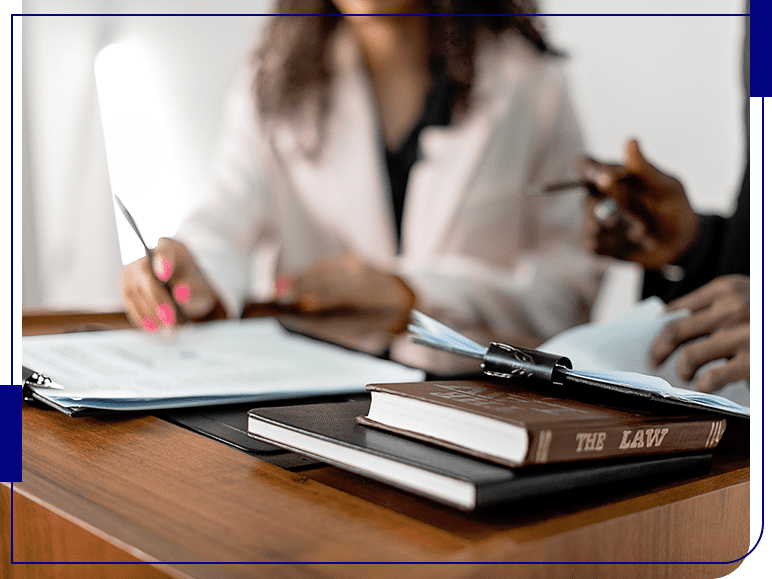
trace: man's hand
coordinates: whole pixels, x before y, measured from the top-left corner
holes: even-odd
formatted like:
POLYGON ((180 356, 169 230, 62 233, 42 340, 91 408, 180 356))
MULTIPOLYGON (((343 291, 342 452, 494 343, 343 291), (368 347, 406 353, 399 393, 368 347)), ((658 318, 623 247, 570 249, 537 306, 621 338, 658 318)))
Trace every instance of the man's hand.
POLYGON ((587 183, 591 191, 585 202, 584 237, 586 247, 596 253, 639 263, 647 269, 658 269, 673 262, 695 242, 699 232, 699 222, 696 214, 691 208, 681 183, 676 179, 659 171, 644 158, 635 139, 626 143, 623 165, 603 164, 589 158, 581 159, 577 165, 581 179, 587 183), (612 199, 622 211, 606 219, 596 211, 596 205, 605 199, 612 199))
POLYGON ((674 321, 665 327, 653 344, 651 352, 651 364, 656 367, 666 360, 678 347, 683 346, 678 358, 677 368, 682 380, 691 381, 702 366, 717 359, 726 361, 700 373, 694 383, 696 389, 705 392, 710 392, 736 380, 750 379, 750 280, 748 276, 732 275, 717 278, 698 289, 674 301, 668 306, 668 310, 687 309, 692 313, 689 317, 674 321))
POLYGON ((190 318, 202 317, 212 311, 217 303, 216 296, 184 245, 171 239, 162 238, 153 252, 153 271, 147 258, 140 259, 126 266, 122 272, 121 286, 127 317, 133 324, 155 333, 159 328, 175 326, 179 321, 175 313, 175 302, 184 315, 190 318))

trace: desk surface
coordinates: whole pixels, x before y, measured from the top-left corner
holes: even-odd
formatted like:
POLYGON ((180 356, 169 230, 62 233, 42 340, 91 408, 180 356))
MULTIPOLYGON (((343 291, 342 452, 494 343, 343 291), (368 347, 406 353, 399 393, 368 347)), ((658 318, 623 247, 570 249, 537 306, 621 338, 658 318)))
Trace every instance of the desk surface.
MULTIPOLYGON (((451 577, 521 576, 530 577, 630 577, 630 566, 542 566, 473 565, 477 562, 606 561, 724 562, 744 556, 749 543, 749 461, 747 452, 720 452, 709 474, 654 486, 637 484, 602 493, 592 490, 468 515, 329 466, 292 473, 152 416, 71 419, 57 412, 23 405, 23 482, 0 488, 0 510, 6 518, 13 506, 13 545, 5 524, 0 549, 13 549, 13 561, 83 561, 166 562, 161 565, 57 565, 44 568, 55 576, 286 577, 343 577, 376 576, 451 577), (440 562, 454 565, 363 566, 326 563, 349 562, 440 562), (188 562, 269 562, 261 565, 230 564, 213 568, 188 562), (270 564, 286 561, 304 562, 303 566, 270 564)), ((720 577, 738 565, 696 565, 637 565, 635 577, 720 577)), ((4 577, 43 576, 39 565, 14 565, 4 577)), ((59 317, 74 325, 106 323, 115 328, 126 321, 88 316, 81 319, 59 317)), ((25 316, 25 333, 44 320, 25 316)))

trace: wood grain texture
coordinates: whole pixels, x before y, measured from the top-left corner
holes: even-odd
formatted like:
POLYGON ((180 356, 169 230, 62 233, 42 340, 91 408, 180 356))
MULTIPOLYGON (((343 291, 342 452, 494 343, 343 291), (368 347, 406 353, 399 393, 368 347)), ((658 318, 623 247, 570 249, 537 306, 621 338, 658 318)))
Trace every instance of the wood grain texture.
POLYGON ((710 474, 683 480, 591 490, 474 513, 461 513, 330 466, 292 473, 154 417, 137 415, 120 418, 70 418, 51 410, 23 405, 23 482, 0 488, 2 577, 269 577, 308 578, 405 576, 419 578, 523 577, 546 578, 570 577, 711 578, 728 574, 735 565, 536 565, 533 561, 728 561, 745 555, 749 542, 749 461, 746 443, 731 445, 717 456, 710 474), (123 561, 162 562, 166 565, 9 565, 11 550, 15 561, 123 561), (263 563, 203 565, 192 562, 263 563), (390 565, 402 561, 443 564, 390 565), (378 562, 382 564, 348 565, 344 562, 378 562))
MULTIPOLYGON (((539 504, 513 505, 490 512, 462 514, 329 466, 294 474, 157 419, 147 416, 124 419, 69 418, 51 410, 23 407, 24 481, 15 485, 14 511, 28 514, 22 519, 14 518, 14 560, 53 561, 116 560, 116 549, 141 561, 303 561, 459 561, 727 561, 744 555, 749 539, 749 469, 730 457, 720 460, 710 475, 667 484, 624 489, 605 497, 583 492, 581 497, 565 496, 539 504), (32 547, 50 534, 46 549, 32 547), (19 519, 36 523, 19 525, 19 519)), ((358 575, 359 566, 238 566, 218 568, 218 577, 273 576, 324 577, 358 575)), ((211 577, 202 566, 171 565, 192 577, 211 577)), ((414 577, 435 577, 436 566, 409 566, 414 577)), ((453 565, 448 576, 471 577, 469 565, 453 565)), ((494 575, 510 566, 486 565, 476 571, 494 575)), ((708 573, 676 576, 712 577, 716 567, 701 566, 708 573)))

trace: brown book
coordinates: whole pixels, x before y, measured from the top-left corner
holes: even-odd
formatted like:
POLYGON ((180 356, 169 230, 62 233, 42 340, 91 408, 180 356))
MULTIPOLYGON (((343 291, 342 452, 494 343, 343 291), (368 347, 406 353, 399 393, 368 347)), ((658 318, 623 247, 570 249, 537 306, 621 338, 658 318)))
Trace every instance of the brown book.
POLYGON ((647 409, 638 411, 616 407, 600 406, 529 390, 510 382, 503 384, 479 381, 445 381, 367 385, 372 399, 368 415, 356 417, 360 423, 436 444, 512 467, 524 465, 695 451, 714 448, 720 441, 726 426, 725 419, 706 413, 676 414, 647 409))

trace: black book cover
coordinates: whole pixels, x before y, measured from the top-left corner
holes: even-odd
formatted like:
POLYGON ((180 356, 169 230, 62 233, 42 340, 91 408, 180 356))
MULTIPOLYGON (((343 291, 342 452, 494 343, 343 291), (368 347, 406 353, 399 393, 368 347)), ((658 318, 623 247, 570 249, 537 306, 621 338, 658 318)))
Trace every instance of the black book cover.
POLYGON ((646 478, 693 474, 710 469, 711 453, 702 453, 654 458, 642 457, 632 460, 583 463, 579 466, 544 466, 513 469, 395 434, 357 424, 357 415, 366 415, 369 409, 369 396, 342 401, 254 408, 249 413, 249 433, 283 448, 297 452, 336 466, 465 510, 530 498, 602 484, 610 484, 646 478))

